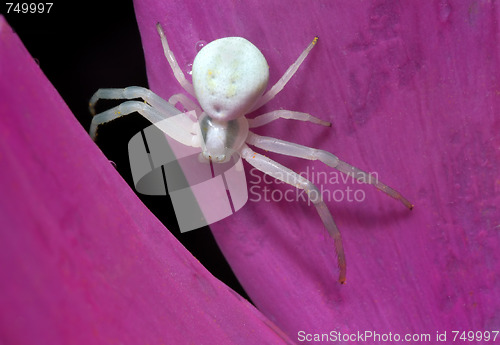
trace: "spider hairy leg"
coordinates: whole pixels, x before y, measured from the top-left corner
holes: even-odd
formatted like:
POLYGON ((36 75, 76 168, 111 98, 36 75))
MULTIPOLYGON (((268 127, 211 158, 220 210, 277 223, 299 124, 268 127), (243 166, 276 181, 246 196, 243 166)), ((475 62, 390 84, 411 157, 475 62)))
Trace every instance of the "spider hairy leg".
POLYGON ((197 117, 199 117, 203 111, 202 110, 197 104, 185 95, 180 93, 179 94, 175 94, 168 99, 168 102, 174 106, 175 106, 179 103, 187 110, 189 111, 194 110, 196 113, 197 117))
POLYGON ((175 77, 184 90, 190 94, 190 95, 195 96, 193 85, 187 80, 174 55, 170 48, 162 27, 159 21, 156 25, 158 33, 160 37, 165 56, 170 65, 175 77))
POLYGON ((339 276, 339 282, 344 285, 346 278, 346 264, 345 255, 343 247, 341 235, 336 225, 330 212, 322 199, 320 192, 314 184, 305 178, 286 167, 252 150, 245 144, 241 150, 242 157, 251 165, 262 172, 293 186, 297 188, 305 190, 309 198, 314 205, 325 227, 330 235, 333 239, 338 262, 338 266, 340 271, 339 276))
MULTIPOLYGON (((399 201, 406 207, 410 210, 414 209, 414 205, 409 201, 399 192, 395 190, 389 186, 381 182, 372 175, 365 172, 345 162, 340 160, 335 156, 334 156, 337 160, 337 165, 333 167, 346 174, 355 178, 360 181, 371 184, 378 189, 393 198, 399 201)), ((324 151, 325 152, 333 156, 334 155, 324 151)))
POLYGON ((90 136, 94 141, 96 138, 96 134, 98 126, 105 123, 112 121, 116 119, 130 114, 136 112, 140 113, 151 122, 156 123, 166 118, 159 113, 159 112, 152 108, 148 105, 142 102, 134 101, 128 101, 106 111, 100 113, 94 116, 92 120, 89 132, 90 136))
POLYGON ((327 151, 316 149, 274 138, 256 135, 255 133, 249 132, 247 143, 268 151, 295 157, 311 160, 318 160, 331 167, 335 168, 341 172, 353 177, 362 182, 370 184, 395 199, 399 201, 406 207, 412 211, 414 205, 410 202, 397 191, 383 183, 379 181, 371 175, 345 162, 341 161, 338 157, 327 151))
POLYGON ((132 87, 120 88, 102 88, 97 90, 91 98, 89 102, 89 108, 90 112, 94 117, 95 113, 95 104, 101 99, 113 99, 117 100, 126 99, 133 99, 140 98, 153 107, 159 110, 166 115, 174 116, 180 112, 176 108, 159 96, 150 90, 143 87, 131 86, 132 87))
POLYGON ((287 119, 297 120, 306 122, 310 122, 316 124, 328 127, 331 127, 331 123, 320 119, 311 115, 307 113, 299 112, 284 110, 279 110, 266 113, 258 116, 253 119, 248 119, 250 128, 253 128, 262 126, 276 120, 280 118, 287 119))
POLYGON ((181 113, 178 109, 174 108, 177 113, 174 117, 172 113, 165 114, 159 111, 145 103, 137 101, 127 101, 113 108, 98 114, 94 116, 90 128, 89 133, 92 139, 95 140, 98 126, 124 116, 137 112, 154 124, 167 135, 173 139, 187 146, 199 147, 200 145, 195 132, 195 124, 198 123, 189 116, 195 117, 194 111, 185 113, 181 113))
POLYGON ((319 38, 317 35, 308 46, 301 54, 293 64, 292 64, 278 81, 277 83, 273 85, 271 89, 265 93, 250 111, 254 111, 270 101, 272 99, 281 91, 291 78, 297 71, 300 66, 313 48, 316 44, 319 38))

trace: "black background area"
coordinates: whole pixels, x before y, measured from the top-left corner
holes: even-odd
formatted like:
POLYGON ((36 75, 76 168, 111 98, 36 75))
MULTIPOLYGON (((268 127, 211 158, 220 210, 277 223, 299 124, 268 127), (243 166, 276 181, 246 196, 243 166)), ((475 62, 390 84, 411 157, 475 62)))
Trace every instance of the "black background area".
MULTIPOLYGON (((60 94, 84 129, 88 130, 91 118, 88 108, 88 102, 93 93, 100 88, 113 87, 141 86, 148 87, 143 52, 132 1, 90 1, 80 2, 58 1, 54 3, 49 14, 15 13, 11 7, 11 12, 7 13, 8 7, 7 3, 1 3, 1 13, 19 37, 31 55, 39 64, 44 73, 60 94)), ((249 299, 234 275, 219 249, 208 227, 181 234, 177 224, 169 196, 146 196, 138 194, 140 198, 152 212, 173 234, 211 273, 245 298, 249 299)), ((127 148, 130 137, 151 124, 136 113, 100 127, 97 144, 134 191, 130 170, 127 148)), ((97 111, 102 111, 118 103, 104 101, 98 104, 97 111)))

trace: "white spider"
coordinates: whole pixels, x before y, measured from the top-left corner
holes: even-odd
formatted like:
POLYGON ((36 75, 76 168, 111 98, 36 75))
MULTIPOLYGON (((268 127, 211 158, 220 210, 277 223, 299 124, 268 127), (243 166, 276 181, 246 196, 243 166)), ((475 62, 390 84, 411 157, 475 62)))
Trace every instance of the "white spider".
POLYGON ((252 43, 241 37, 229 37, 216 40, 203 47, 196 56, 192 68, 192 86, 186 79, 169 47, 161 25, 158 22, 157 27, 165 55, 176 78, 185 91, 197 99, 200 107, 184 94, 176 94, 166 101, 148 89, 140 87, 129 87, 122 89, 100 89, 92 96, 89 105, 93 118, 89 134, 95 139, 97 127, 101 124, 134 112, 138 112, 153 123, 171 119, 167 126, 159 126, 167 135, 188 146, 201 147, 203 158, 217 162, 224 162, 230 159, 232 153, 237 152, 251 165, 264 173, 305 191, 316 209, 325 227, 333 238, 340 271, 339 282, 344 284, 346 277, 346 262, 340 233, 316 186, 300 175, 280 164, 252 150, 247 144, 268 151, 311 160, 318 160, 333 168, 370 184, 412 209, 413 205, 397 191, 378 181, 368 174, 340 160, 334 155, 328 152, 273 138, 258 135, 248 130, 263 125, 280 118, 306 121, 326 126, 332 126, 329 122, 323 121, 307 113, 279 110, 263 114, 252 119, 246 119, 245 115, 261 107, 275 97, 283 88, 296 71, 317 42, 318 37, 315 38, 272 88, 264 94, 268 83, 269 67, 263 55, 252 43), (94 106, 99 99, 134 99, 139 98, 145 101, 127 101, 111 109, 95 115, 94 106), (189 111, 182 114, 175 106, 179 102, 189 111))

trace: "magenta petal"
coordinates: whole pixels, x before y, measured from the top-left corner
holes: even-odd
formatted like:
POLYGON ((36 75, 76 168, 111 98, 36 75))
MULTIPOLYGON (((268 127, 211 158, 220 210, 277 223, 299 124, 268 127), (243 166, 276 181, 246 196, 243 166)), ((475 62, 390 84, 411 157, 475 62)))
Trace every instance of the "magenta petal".
POLYGON ((500 11, 494 2, 461 1, 408 2, 404 5, 391 1, 336 2, 332 1, 297 2, 219 1, 189 3, 174 1, 135 0, 136 13, 143 40, 151 89, 166 97, 182 91, 163 56, 154 23, 160 21, 181 66, 187 66, 195 56, 195 42, 229 36, 243 36, 257 45, 268 59, 273 84, 316 34, 320 36, 319 43, 298 73, 278 96, 260 111, 286 109, 308 112, 333 123, 332 129, 282 120, 261 129, 260 133, 331 151, 358 167, 378 174, 379 178, 402 192, 416 205, 413 212, 372 188, 351 183, 347 185, 364 200, 349 202, 345 184, 325 180, 319 172, 330 174, 332 170, 321 164, 275 155, 269 156, 317 181, 331 198, 328 204, 343 235, 348 265, 347 285, 341 287, 337 282, 336 256, 314 208, 302 200, 303 196, 291 194, 292 203, 283 199, 289 187, 261 180, 261 173, 247 173, 249 187, 256 187, 248 204, 234 216, 211 226, 216 239, 243 286, 257 306, 291 337, 296 338, 300 330, 310 333, 372 331, 383 333, 429 333, 435 340, 436 332, 447 332, 447 343, 452 341, 452 330, 498 330, 500 326, 500 130, 499 31, 500 11), (274 195, 280 202, 265 202, 263 187, 278 191, 274 195))
POLYGON ((86 132, 75 119, 57 92, 50 84, 1 15, 0 18, 0 190, 2 194, 0 200, 0 344, 227 344, 283 343, 287 338, 269 320, 206 271, 142 204, 91 140, 86 132))

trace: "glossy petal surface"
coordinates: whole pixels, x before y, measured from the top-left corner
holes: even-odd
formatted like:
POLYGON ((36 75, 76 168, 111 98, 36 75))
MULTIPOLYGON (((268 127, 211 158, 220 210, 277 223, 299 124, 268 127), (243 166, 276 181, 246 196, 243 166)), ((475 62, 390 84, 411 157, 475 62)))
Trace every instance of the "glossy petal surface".
POLYGON ((282 92, 259 112, 286 109, 308 112, 332 123, 331 129, 281 119, 257 132, 331 151, 344 160, 364 170, 376 173, 380 180, 400 191, 416 205, 412 212, 369 186, 342 182, 341 177, 322 164, 269 154, 273 158, 310 178, 324 190, 328 205, 343 235, 348 267, 347 285, 341 287, 337 282, 336 256, 314 208, 305 202, 305 196, 249 170, 250 202, 235 215, 210 227, 239 279, 256 305, 291 337, 296 338, 300 330, 310 333, 373 331, 381 333, 428 333, 435 339, 436 332, 448 331, 447 342, 451 343, 453 330, 498 330, 500 326, 500 188, 499 160, 500 156, 499 7, 494 1, 437 1, 419 2, 367 1, 266 2, 255 1, 206 3, 173 1, 135 0, 135 6, 144 46, 151 89, 166 98, 181 91, 164 59, 154 23, 161 22, 179 63, 187 70, 196 53, 195 42, 229 36, 242 36, 260 48, 270 65, 270 84, 276 82, 316 34, 321 38, 310 56, 282 92))
POLYGON ((0 343, 5 344, 226 344, 285 343, 287 338, 267 318, 206 271, 143 205, 88 136, 4 19, 0 17, 0 192, 0 343))

